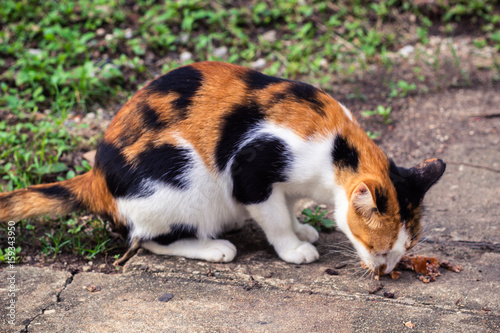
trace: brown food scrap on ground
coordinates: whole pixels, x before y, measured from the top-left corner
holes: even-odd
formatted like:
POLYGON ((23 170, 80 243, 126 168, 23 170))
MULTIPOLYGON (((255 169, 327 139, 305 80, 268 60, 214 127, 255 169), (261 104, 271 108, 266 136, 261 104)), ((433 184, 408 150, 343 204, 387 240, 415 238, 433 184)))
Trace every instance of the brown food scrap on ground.
POLYGON ((426 276, 420 275, 419 278, 419 280, 423 282, 424 283, 428 283, 432 281, 435 281, 433 280, 432 280, 430 276, 426 276))
POLYGON ((462 265, 456 264, 458 265, 452 265, 450 262, 446 261, 442 261, 440 264, 440 266, 446 269, 457 273, 462 271, 463 269, 462 265))
MULTIPOLYGON (((455 272, 461 272, 463 268, 461 265, 453 265, 447 261, 440 262, 438 258, 434 257, 418 256, 403 256, 397 266, 397 268, 404 270, 410 270, 422 275, 419 276, 419 280, 425 283, 434 282, 441 274, 439 271, 439 266, 455 272)), ((390 274, 391 278, 395 280, 401 276, 401 272, 393 270, 390 274)), ((361 267, 365 269, 371 269, 368 265, 361 260, 361 267)), ((374 274, 374 279, 378 281, 383 273, 374 274)))
POLYGON ((91 283, 90 284, 86 286, 86 289, 93 293, 96 292, 100 291, 101 289, 101 287, 99 286, 94 285, 96 284, 91 283))
POLYGON ((395 270, 391 271, 390 275, 393 280, 395 280, 399 279, 402 273, 399 271, 393 271, 395 270))
POLYGON ((413 328, 415 327, 415 324, 414 324, 410 321, 406 322, 403 322, 406 327, 413 328))
POLYGON ((435 274, 439 275, 439 270, 438 272, 439 264, 439 259, 435 257, 416 256, 412 257, 407 256, 403 256, 400 263, 404 269, 410 269, 418 273, 426 275, 435 274))
POLYGON ((451 265, 448 261, 444 261, 440 263, 438 258, 434 257, 418 256, 403 256, 398 266, 401 269, 411 270, 423 275, 418 277, 422 282, 427 283, 435 281, 437 277, 441 275, 439 271, 439 266, 459 273, 462 269, 462 265, 451 265))

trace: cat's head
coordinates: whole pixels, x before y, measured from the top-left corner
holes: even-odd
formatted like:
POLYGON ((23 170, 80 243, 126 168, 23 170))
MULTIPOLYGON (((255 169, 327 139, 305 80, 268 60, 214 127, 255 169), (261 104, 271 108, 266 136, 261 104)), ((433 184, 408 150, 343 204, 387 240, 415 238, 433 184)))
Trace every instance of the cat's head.
POLYGON ((439 159, 429 160, 409 169, 398 167, 390 160, 390 164, 388 177, 378 179, 374 177, 358 180, 353 186, 348 196, 347 223, 349 229, 348 236, 353 243, 362 261, 373 271, 383 273, 390 273, 403 255, 417 243, 421 233, 421 222, 422 202, 425 194, 432 185, 436 183, 445 171, 445 163, 439 159))

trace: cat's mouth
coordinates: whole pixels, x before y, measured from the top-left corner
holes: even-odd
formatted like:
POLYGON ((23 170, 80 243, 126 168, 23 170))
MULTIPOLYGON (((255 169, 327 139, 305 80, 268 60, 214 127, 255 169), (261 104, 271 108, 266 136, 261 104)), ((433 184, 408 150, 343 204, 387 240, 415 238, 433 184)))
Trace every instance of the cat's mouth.
POLYGON ((386 272, 387 266, 388 265, 384 264, 380 266, 375 270, 375 273, 379 275, 382 274, 386 274, 389 272, 386 272))
POLYGON ((372 273, 376 275, 382 275, 389 274, 395 267, 397 263, 395 264, 390 265, 386 264, 382 264, 374 267, 368 264, 363 261, 361 261, 361 266, 366 269, 367 269, 372 273))

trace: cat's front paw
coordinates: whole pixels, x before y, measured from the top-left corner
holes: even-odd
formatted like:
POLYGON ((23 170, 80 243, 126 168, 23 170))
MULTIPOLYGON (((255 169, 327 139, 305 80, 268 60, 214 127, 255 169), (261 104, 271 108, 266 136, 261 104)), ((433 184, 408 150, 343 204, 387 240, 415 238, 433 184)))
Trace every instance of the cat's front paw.
POLYGON ((299 224, 296 229, 295 232, 298 238, 302 241, 312 243, 316 242, 319 238, 319 234, 317 230, 313 227, 309 225, 305 224, 299 224))
POLYGON ((211 240, 204 249, 203 259, 208 261, 215 262, 229 262, 233 260, 236 255, 237 251, 236 247, 230 242, 226 240, 218 239, 216 240, 211 240))
POLYGON ((297 264, 310 263, 319 259, 319 254, 316 249, 312 244, 306 242, 302 242, 297 248, 293 249, 287 250, 279 254, 282 259, 287 262, 297 264))

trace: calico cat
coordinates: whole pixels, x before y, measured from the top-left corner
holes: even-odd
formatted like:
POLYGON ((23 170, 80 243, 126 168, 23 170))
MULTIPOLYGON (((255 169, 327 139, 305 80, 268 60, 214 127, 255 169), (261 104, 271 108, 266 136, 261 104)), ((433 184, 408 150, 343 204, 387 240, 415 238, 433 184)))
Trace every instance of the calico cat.
POLYGON ((123 262, 140 246, 156 254, 180 256, 216 262, 229 262, 236 256, 236 247, 228 241, 215 238, 224 231, 241 225, 245 219, 252 218, 259 224, 281 259, 294 264, 311 263, 320 257, 312 243, 318 240, 318 233, 313 227, 299 223, 292 210, 296 200, 304 197, 335 206, 335 219, 338 226, 352 242, 362 260, 373 270, 390 272, 404 253, 416 243, 420 234, 420 219, 424 194, 443 174, 446 165, 439 159, 429 160, 410 169, 398 168, 375 144, 358 125, 350 111, 323 91, 307 84, 273 77, 236 65, 214 62, 201 62, 175 69, 149 83, 124 105, 112 121, 97 149, 94 168, 87 173, 59 183, 37 185, 0 195, 0 221, 18 220, 49 213, 63 215, 80 208, 108 217, 115 227, 127 234, 131 247, 124 257, 123 262))

